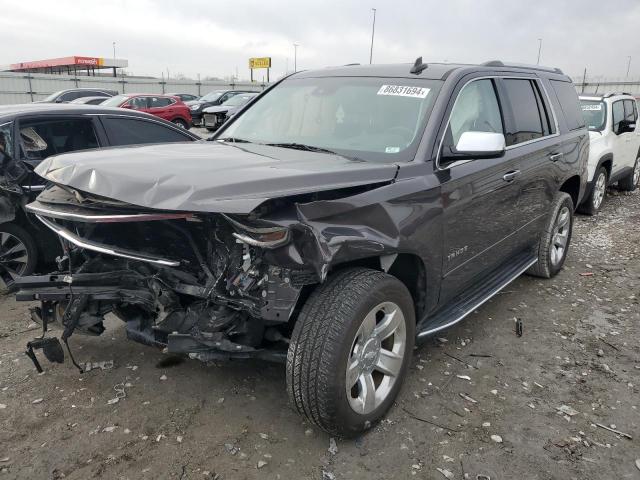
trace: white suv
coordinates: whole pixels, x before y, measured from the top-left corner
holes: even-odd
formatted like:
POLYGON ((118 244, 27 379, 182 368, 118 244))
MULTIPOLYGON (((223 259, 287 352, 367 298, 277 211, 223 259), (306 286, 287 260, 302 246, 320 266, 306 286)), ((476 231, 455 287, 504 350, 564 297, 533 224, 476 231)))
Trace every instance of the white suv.
POLYGON ((634 190, 640 181, 640 130, 637 126, 638 112, 635 98, 628 94, 618 93, 603 95, 580 95, 581 107, 589 130, 590 140, 590 151, 588 165, 588 187, 584 201, 580 207, 581 212, 591 215, 596 214, 604 201, 607 186, 617 183, 620 189, 630 191, 634 190))

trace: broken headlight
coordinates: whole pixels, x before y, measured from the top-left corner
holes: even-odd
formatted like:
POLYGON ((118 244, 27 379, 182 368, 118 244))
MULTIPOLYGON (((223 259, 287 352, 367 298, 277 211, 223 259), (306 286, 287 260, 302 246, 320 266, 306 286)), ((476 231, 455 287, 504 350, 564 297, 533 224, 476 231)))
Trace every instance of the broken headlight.
POLYGON ((264 227, 244 224, 230 217, 225 215, 225 218, 233 225, 236 230, 232 235, 238 240, 251 246, 270 249, 276 248, 285 244, 289 241, 290 237, 289 229, 277 226, 271 227, 264 227))

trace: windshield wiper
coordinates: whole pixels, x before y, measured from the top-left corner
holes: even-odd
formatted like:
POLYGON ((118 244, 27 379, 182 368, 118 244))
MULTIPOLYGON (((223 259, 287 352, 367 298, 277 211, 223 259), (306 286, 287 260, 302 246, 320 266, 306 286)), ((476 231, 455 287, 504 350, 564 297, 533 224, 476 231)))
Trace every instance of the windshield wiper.
POLYGON ((222 138, 216 139, 217 141, 233 143, 253 143, 250 141, 245 139, 234 137, 226 137, 222 138))
POLYGON ((339 155, 339 154, 331 150, 320 147, 297 143, 268 143, 264 145, 266 145, 275 147, 288 148, 307 151, 322 153, 326 153, 330 154, 339 155))

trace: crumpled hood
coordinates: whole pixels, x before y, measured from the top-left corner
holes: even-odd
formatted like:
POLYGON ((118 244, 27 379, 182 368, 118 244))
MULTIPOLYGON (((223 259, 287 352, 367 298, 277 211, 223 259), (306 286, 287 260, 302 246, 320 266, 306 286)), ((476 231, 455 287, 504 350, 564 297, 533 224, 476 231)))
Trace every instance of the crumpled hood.
POLYGON ((266 200, 273 198, 388 181, 396 177, 397 165, 356 161, 337 155, 311 152, 253 144, 231 144, 216 142, 194 142, 107 149, 72 153, 50 157, 37 166, 36 173, 52 182, 94 194, 147 208, 166 210, 232 213, 248 213, 266 200))

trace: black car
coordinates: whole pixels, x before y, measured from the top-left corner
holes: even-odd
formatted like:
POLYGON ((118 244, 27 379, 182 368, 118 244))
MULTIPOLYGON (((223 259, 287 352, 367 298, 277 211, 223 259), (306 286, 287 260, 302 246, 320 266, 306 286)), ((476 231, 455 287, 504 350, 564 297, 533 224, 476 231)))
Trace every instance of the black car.
POLYGON ((38 103, 66 103, 84 97, 110 97, 118 94, 118 92, 114 90, 95 88, 76 88, 74 89, 66 89, 53 93, 44 99, 37 102, 38 103))
POLYGON ((45 187, 45 181, 32 171, 43 160, 50 156, 73 151, 106 147, 151 143, 195 141, 198 137, 170 123, 144 113, 102 107, 34 103, 23 105, 0 106, 0 286, 10 286, 18 275, 31 274, 39 259, 50 263, 60 251, 60 245, 56 237, 33 216, 26 213, 23 207, 35 198, 45 187))
POLYGON ((256 92, 252 93, 246 93, 235 95, 221 105, 209 107, 203 110, 202 122, 200 123, 209 131, 214 131, 218 128, 229 118, 234 115, 243 107, 256 97, 259 93, 256 92))
POLYGON ((221 90, 212 91, 197 100, 185 102, 189 107, 191 112, 193 126, 199 127, 202 122, 202 113, 205 108, 222 104, 234 96, 243 93, 252 93, 251 91, 241 90, 221 90))
MULTIPOLYGON (((47 159, 36 170, 52 184, 27 208, 64 241, 69 257, 53 274, 20 278, 17 300, 42 300, 38 318, 45 325, 62 324, 64 340, 76 329, 98 335, 104 330, 103 315, 111 312, 125 322, 128 338, 207 362, 230 358, 252 358, 284 362, 289 400, 302 416, 333 435, 354 436, 374 425, 391 407, 409 368, 414 344, 460 321, 524 272, 547 279, 557 274, 565 262, 571 239, 574 210, 584 196, 589 140, 573 83, 561 70, 510 65, 495 61, 480 65, 423 64, 420 58, 414 64, 350 66, 296 73, 278 82, 222 126, 208 143, 148 146, 62 155, 47 159)), ((58 339, 49 337, 37 344, 57 352, 56 361, 64 360, 58 339)))
POLYGON ((165 95, 177 97, 184 102, 196 101, 200 98, 198 95, 182 93, 168 93, 165 95))

